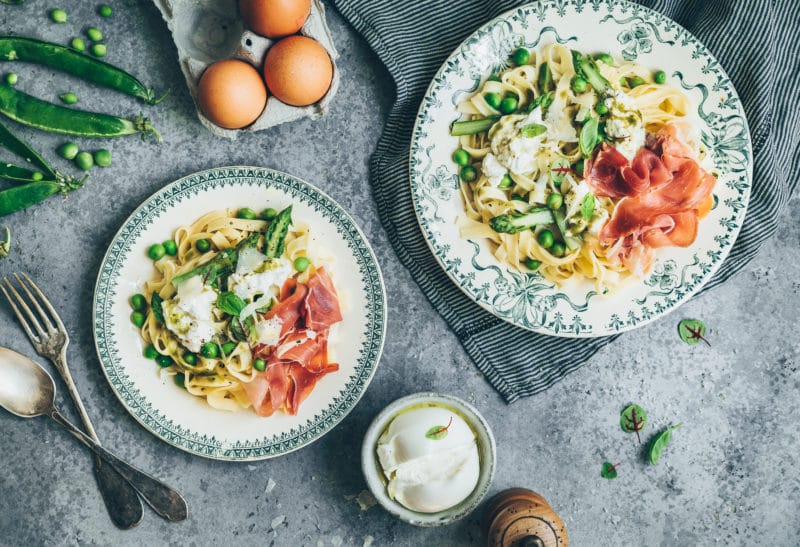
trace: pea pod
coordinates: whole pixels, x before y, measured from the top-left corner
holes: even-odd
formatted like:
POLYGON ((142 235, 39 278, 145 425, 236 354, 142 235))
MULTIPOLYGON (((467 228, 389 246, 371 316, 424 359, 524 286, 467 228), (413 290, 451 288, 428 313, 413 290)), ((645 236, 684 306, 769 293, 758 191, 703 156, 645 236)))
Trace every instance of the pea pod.
POLYGON ((0 178, 18 183, 27 183, 44 179, 42 173, 8 163, 0 162, 0 178))
POLYGON ((34 182, 9 188, 0 192, 0 216, 7 215, 19 211, 42 201, 49 197, 58 193, 67 193, 84 185, 85 177, 79 181, 72 181, 68 182, 47 180, 34 182))
POLYGON ((14 154, 23 158, 29 163, 39 168, 46 174, 46 178, 55 178, 55 172, 45 160, 38 153, 25 143, 12 134, 1 122, 0 124, 0 145, 6 148, 14 154))
POLYGON ((106 114, 68 108, 41 100, 4 84, 0 84, 0 112, 20 123, 42 130, 57 133, 87 137, 111 138, 140 133, 145 137, 153 134, 160 141, 160 136, 150 123, 148 119, 140 116, 133 120, 113 116, 106 114))
POLYGON ((15 36, 0 36, 0 60, 31 62, 49 67, 78 77, 97 85, 115 90, 135 97, 150 105, 160 102, 153 89, 147 87, 135 77, 121 69, 110 64, 85 55, 70 48, 57 44, 30 38, 15 36))

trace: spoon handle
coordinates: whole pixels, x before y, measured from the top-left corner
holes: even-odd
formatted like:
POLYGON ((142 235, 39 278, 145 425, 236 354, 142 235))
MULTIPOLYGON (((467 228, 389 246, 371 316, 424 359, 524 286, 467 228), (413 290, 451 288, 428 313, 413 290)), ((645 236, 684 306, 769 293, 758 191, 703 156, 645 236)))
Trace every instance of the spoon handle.
POLYGON ((188 516, 188 508, 186 502, 178 492, 142 471, 125 462, 100 445, 74 425, 54 408, 49 417, 66 428, 74 436, 93 451, 103 462, 114 468, 123 478, 129 482, 154 511, 163 518, 175 522, 185 520, 188 516))

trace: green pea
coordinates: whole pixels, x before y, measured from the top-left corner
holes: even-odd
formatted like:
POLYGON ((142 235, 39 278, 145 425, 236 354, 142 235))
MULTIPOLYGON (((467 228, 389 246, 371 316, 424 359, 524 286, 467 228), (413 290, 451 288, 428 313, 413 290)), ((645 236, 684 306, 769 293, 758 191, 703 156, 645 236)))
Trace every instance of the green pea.
POLYGON ((102 32, 98 29, 94 27, 90 27, 86 29, 86 34, 89 39, 94 42, 98 42, 102 41, 103 37, 102 32))
POLYGON ((144 348, 143 352, 143 356, 148 359, 153 359, 157 358, 159 354, 154 345, 153 344, 149 344, 144 348))
POLYGON ((499 110, 504 114, 510 114, 516 111, 519 105, 518 99, 513 96, 508 96, 502 100, 499 110))
POLYGON ((79 37, 76 37, 71 40, 70 45, 73 49, 80 52, 84 52, 86 49, 86 45, 83 39, 79 37))
POLYGON ((537 241, 543 248, 547 249, 552 247, 554 243, 554 238, 553 233, 549 230, 545 229, 540 232, 537 237, 537 241))
POLYGON ((629 78, 628 79, 629 85, 631 89, 632 89, 638 86, 645 84, 645 83, 644 79, 638 76, 633 76, 629 78))
POLYGON ((107 52, 107 45, 100 43, 96 43, 91 46, 90 50, 93 55, 97 57, 104 57, 107 52))
POLYGON ((254 360, 253 367, 258 371, 264 371, 266 368, 266 361, 262 359, 258 358, 254 360))
POLYGON ((502 98, 499 93, 493 92, 489 92, 484 95, 484 98, 488 105, 496 110, 500 108, 502 100, 502 98))
POLYGON ((37 171, 38 172, 34 172, 32 176, 32 180, 37 181, 39 181, 43 179, 43 177, 42 173, 37 171))
POLYGON ((462 168, 460 172, 461 179, 466 182, 474 182, 477 178, 477 172, 475 168, 469 165, 462 168))
POLYGON ((147 302, 146 298, 143 294, 137 293, 130 297, 130 303, 131 307, 135 310, 141 310, 139 311, 145 310, 147 306, 147 302))
POLYGON ((162 243, 164 248, 167 255, 174 256, 177 254, 177 243, 173 240, 167 240, 162 243))
POLYGON ((183 373, 177 373, 174 377, 174 383, 179 387, 184 388, 185 386, 185 374, 183 373))
POLYGON ((232 341, 231 341, 224 343, 222 346, 222 351, 224 355, 230 355, 235 349, 237 345, 237 343, 232 341))
POLYGON ((303 272, 307 270, 310 264, 309 258, 303 257, 299 257, 294 260, 293 265, 295 270, 299 272, 303 272))
POLYGON ((510 188, 513 184, 513 180, 508 173, 506 173, 498 185, 498 188, 505 189, 510 188))
POLYGON ((92 156, 89 152, 81 151, 75 156, 74 161, 77 167, 83 171, 87 171, 94 166, 94 161, 92 156))
POLYGON ((113 11, 111 7, 112 6, 107 5, 103 4, 105 5, 100 5, 98 8, 98 14, 103 17, 109 17, 112 15, 113 11))
POLYGON ((155 359, 156 362, 160 367, 165 368, 172 366, 174 363, 173 359, 170 356, 166 355, 159 354, 155 359))
POLYGON ((147 252, 148 256, 153 260, 156 261, 162 258, 166 253, 165 246, 159 243, 157 243, 150 246, 147 252))
POLYGON ((573 167, 573 168, 579 176, 583 177, 584 175, 584 168, 585 166, 584 159, 579 159, 576 163, 573 167))
POLYGON ((257 214, 253 209, 249 208, 240 208, 237 213, 237 218, 242 219, 252 220, 257 219, 257 214))
POLYGON ((94 152, 94 160, 97 165, 101 167, 107 167, 111 165, 112 161, 111 153, 106 149, 100 149, 94 152))
POLYGON ((527 258, 524 262, 525 267, 531 270, 532 270, 536 271, 541 265, 541 261, 535 259, 529 258, 527 258))
POLYGON ((460 166, 464 166, 468 165, 471 159, 470 155, 466 150, 462 149, 457 149, 453 154, 453 160, 456 164, 460 166))
POLYGON ((563 204, 563 196, 558 193, 551 193, 547 198, 546 203, 547 207, 553 210, 559 209, 563 204))
POLYGON ((621 87, 629 87, 629 83, 627 78, 625 77, 621 77, 619 83, 621 87))
POLYGON ((78 98, 76 94, 71 92, 68 92, 63 94, 59 96, 60 100, 66 104, 72 105, 78 102, 78 98))
POLYGON ((609 110, 608 106, 602 101, 601 101, 596 104, 595 109, 598 114, 603 115, 608 114, 609 110))
POLYGON ((201 355, 206 358, 216 358, 219 353, 219 349, 216 343, 212 342, 208 342, 203 344, 201 348, 201 355))
POLYGON ((67 12, 62 9, 54 9, 50 11, 50 17, 53 22, 58 23, 65 23, 67 20, 67 12))
POLYGON ((662 70, 660 70, 654 73, 654 80, 656 84, 663 84, 666 82, 667 76, 666 72, 662 70))
POLYGON ((196 249, 202 253, 208 252, 211 248, 211 243, 209 239, 200 239, 195 242, 196 249))
POLYGON ((13 73, 9 73, 5 76, 5 80, 8 85, 13 86, 17 84, 18 82, 18 76, 17 74, 12 72, 13 73))
POLYGON ((528 50, 524 48, 518 48, 512 55, 512 60, 517 66, 521 66, 529 63, 530 59, 530 54, 528 50))
POLYGON ((131 322, 138 327, 143 327, 145 320, 145 314, 139 311, 133 311, 130 316, 131 322))
POLYGON ((185 352, 182 357, 185 362, 189 365, 195 365, 197 361, 197 355, 191 352, 185 352))
POLYGON ((588 90, 588 82, 581 77, 576 76, 572 78, 571 85, 573 91, 577 94, 582 94, 588 90))
POLYGON ((563 257, 566 251, 566 248, 563 242, 554 242, 548 251, 554 256, 559 257, 563 257))
POLYGON ((596 60, 600 61, 609 66, 614 66, 614 57, 607 53, 602 53, 595 56, 596 60))
POLYGON ((526 203, 528 202, 528 198, 524 195, 513 195, 512 197, 511 195, 511 200, 518 201, 526 203))
POLYGON ((488 80, 486 81, 502 82, 502 79, 497 75, 493 75, 486 79, 488 80))
POLYGON ((77 156, 79 152, 79 148, 76 143, 68 142, 64 143, 57 148, 58 155, 67 160, 73 160, 77 156))
POLYGON ((263 220, 270 221, 276 217, 278 213, 277 209, 271 208, 267 208, 262 211, 259 216, 263 220))

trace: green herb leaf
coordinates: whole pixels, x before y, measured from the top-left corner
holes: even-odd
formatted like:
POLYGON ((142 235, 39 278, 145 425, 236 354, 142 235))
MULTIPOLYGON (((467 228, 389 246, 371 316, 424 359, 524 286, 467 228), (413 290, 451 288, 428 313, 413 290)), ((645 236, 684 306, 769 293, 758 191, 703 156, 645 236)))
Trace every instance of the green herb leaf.
POLYGON ((527 138, 533 138, 539 136, 547 131, 547 126, 540 124, 533 123, 522 126, 520 130, 522 137, 527 138))
POLYGON ((618 474, 616 467, 619 464, 615 465, 608 462, 603 462, 601 470, 601 477, 607 479, 613 479, 617 478, 618 474))
POLYGON ((589 221, 592 217, 594 213, 595 207, 595 196, 590 192, 585 195, 582 202, 581 207, 581 214, 584 220, 589 221))
POLYGON ((672 432, 676 429, 680 427, 683 423, 678 423, 659 434, 654 438, 648 450, 648 454, 651 464, 656 465, 659 460, 663 450, 670 441, 672 432))
POLYGON ((630 433, 635 432, 641 445, 641 441, 639 433, 647 424, 647 413, 642 407, 636 404, 631 404, 624 408, 620 416, 620 425, 623 431, 630 433))
POLYGON ((255 325, 255 321, 253 316, 248 316, 244 321, 240 321, 236 316, 230 322, 230 328, 235 340, 247 342, 253 346, 257 341, 257 333, 255 325))
POLYGON ((216 301, 216 307, 227 314, 238 317, 239 313, 246 307, 246 303, 233 292, 223 292, 218 297, 216 301))
POLYGON ((432 440, 440 440, 444 439, 448 435, 449 429, 453 421, 453 417, 451 416, 449 421, 446 426, 433 426, 426 432, 425 437, 432 440))
POLYGON ((598 143, 598 138, 599 118, 591 115, 585 122, 581 130, 579 138, 579 146, 583 156, 590 157, 598 143))
POLYGON ((150 303, 152 312, 154 316, 159 323, 164 324, 163 305, 163 300, 158 293, 154 291, 152 294, 150 303))
POLYGON ((679 322, 678 327, 678 332, 682 341, 690 345, 696 345, 702 340, 710 347, 708 340, 704 337, 706 332, 706 326, 703 321, 694 319, 686 319, 679 322))
POLYGON ((569 161, 565 158, 559 157, 550 165, 550 171, 551 181, 556 184, 560 184, 564 179, 566 175, 572 171, 569 161))

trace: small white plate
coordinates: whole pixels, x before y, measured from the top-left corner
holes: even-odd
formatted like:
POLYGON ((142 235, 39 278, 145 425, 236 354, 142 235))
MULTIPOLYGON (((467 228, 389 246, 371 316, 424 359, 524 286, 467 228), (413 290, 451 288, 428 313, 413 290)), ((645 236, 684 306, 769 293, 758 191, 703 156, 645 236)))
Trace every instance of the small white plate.
POLYGON ((207 170, 179 179, 155 193, 133 212, 115 236, 102 263, 94 294, 93 321, 97 352, 109 384, 124 406, 142 425, 163 440, 190 453, 219 460, 257 460, 278 456, 308 445, 335 427, 353 408, 368 386, 379 361, 385 336, 386 298, 380 269, 371 248, 351 217, 332 199, 313 186, 284 173, 257 167, 227 167, 207 170), (137 328, 131 323, 129 299, 156 272, 145 251, 151 244, 169 239, 177 227, 190 223, 209 211, 227 208, 280 209, 292 204, 294 218, 308 223, 319 245, 336 258, 331 271, 342 303, 343 321, 337 326, 341 334, 330 349, 341 370, 321 378, 295 417, 279 412, 264 419, 250 409, 234 413, 216 409, 160 377, 155 362, 142 357, 142 342, 137 328))

